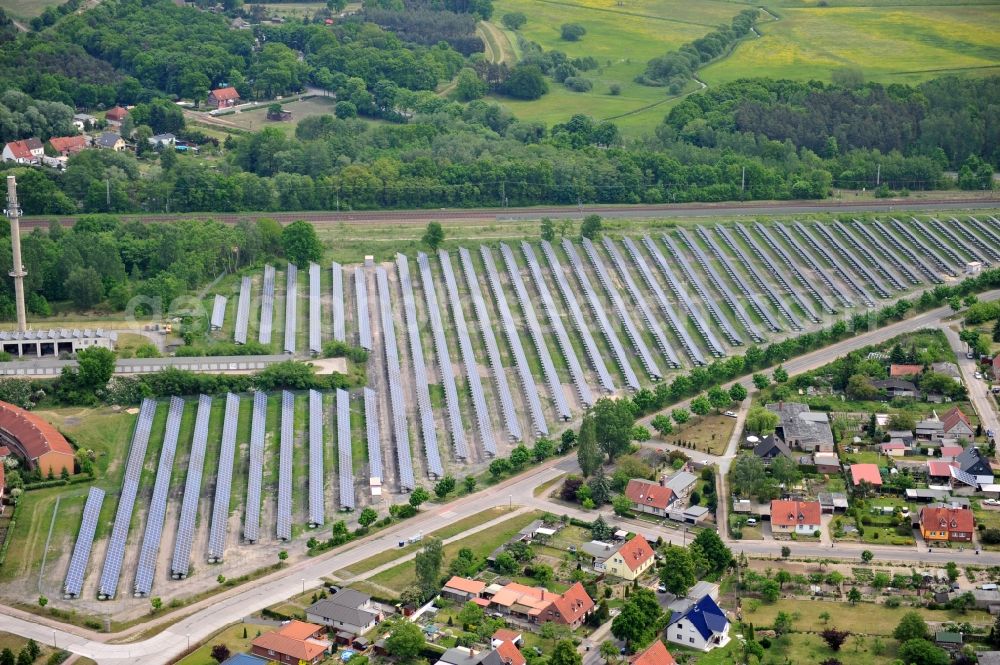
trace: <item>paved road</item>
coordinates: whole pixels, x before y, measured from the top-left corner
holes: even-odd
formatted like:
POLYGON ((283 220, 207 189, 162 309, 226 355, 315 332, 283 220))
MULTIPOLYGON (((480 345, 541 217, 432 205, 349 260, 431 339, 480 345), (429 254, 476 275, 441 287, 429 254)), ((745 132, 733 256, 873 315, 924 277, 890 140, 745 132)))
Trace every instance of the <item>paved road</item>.
POLYGON ((960 340, 958 333, 949 326, 944 326, 943 329, 951 347, 955 351, 959 367, 962 373, 965 384, 968 389, 969 397, 978 415, 984 430, 992 430, 995 437, 1000 437, 1000 418, 997 411, 997 402, 989 392, 987 382, 981 379, 976 379, 974 374, 978 368, 975 360, 966 359, 964 345, 960 340))
MULTIPOLYGON (((219 222, 234 224, 241 220, 266 216, 283 223, 303 219, 319 224, 341 224, 364 225, 372 223, 388 223, 423 225, 431 221, 509 221, 536 220, 544 216, 556 218, 577 218, 593 213, 612 218, 704 217, 752 215, 834 213, 852 214, 865 213, 887 213, 895 210, 922 211, 994 209, 1000 207, 1000 199, 990 197, 979 199, 877 200, 777 201, 675 204, 552 206, 509 208, 433 209, 409 210, 379 210, 350 212, 308 211, 289 213, 216 213, 117 215, 124 221, 163 222, 184 218, 209 216, 219 222)), ((48 227, 50 220, 58 220, 65 226, 71 226, 77 217, 34 216, 21 219, 22 228, 48 227)))
MULTIPOLYGON (((465 499, 425 511, 413 519, 391 527, 349 547, 298 562, 251 585, 236 588, 117 635, 106 635, 66 625, 4 606, 0 615, 0 629, 90 657, 104 665, 121 665, 140 662, 151 665, 166 663, 186 649, 188 643, 197 644, 228 624, 240 621, 242 617, 301 592, 302 586, 318 587, 329 574, 395 546, 398 540, 419 531, 430 532, 487 509, 514 502, 559 513, 593 520, 595 514, 534 497, 534 489, 564 473, 578 470, 574 456, 551 461, 465 499), (128 638, 159 625, 169 625, 158 635, 129 644, 108 644, 107 640, 128 638)), ((878 560, 937 563, 952 560, 960 564, 1000 565, 1000 553, 994 552, 919 551, 915 549, 867 546, 843 543, 827 550, 816 543, 788 542, 793 557, 821 557, 859 561, 861 549, 870 549, 878 560)), ((886 340, 904 332, 940 325, 952 310, 944 306, 784 363, 792 374, 815 368, 859 347, 886 340)), ((680 528, 628 520, 624 521, 652 539, 661 537, 670 542, 684 544, 688 535, 680 528)), ((732 541, 734 551, 759 556, 776 556, 778 544, 771 541, 732 541)), ((715 458, 722 467, 735 453, 735 438, 721 459, 715 458)), ((1000 290, 981 295, 983 301, 1000 297, 1000 290)))

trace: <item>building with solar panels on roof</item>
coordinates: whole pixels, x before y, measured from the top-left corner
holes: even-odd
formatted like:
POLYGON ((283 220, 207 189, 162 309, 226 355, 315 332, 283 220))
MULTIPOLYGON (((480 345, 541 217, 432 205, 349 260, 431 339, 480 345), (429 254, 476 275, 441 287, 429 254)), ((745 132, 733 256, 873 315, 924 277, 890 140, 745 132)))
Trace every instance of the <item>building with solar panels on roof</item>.
POLYGON ((0 331, 0 350, 14 357, 55 357, 72 354, 84 349, 98 347, 113 349, 118 335, 112 331, 83 329, 51 329, 49 330, 0 331))

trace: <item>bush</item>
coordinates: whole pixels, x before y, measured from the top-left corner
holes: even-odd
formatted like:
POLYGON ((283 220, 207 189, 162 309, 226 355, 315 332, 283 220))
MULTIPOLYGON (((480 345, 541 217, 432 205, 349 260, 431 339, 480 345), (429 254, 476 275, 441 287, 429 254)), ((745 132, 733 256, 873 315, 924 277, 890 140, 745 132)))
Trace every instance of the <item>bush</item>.
POLYGON ((619 96, 622 90, 620 84, 614 83, 609 86, 609 94, 612 96, 619 96))
POLYGON ((589 92, 592 88, 592 82, 587 78, 573 76, 565 79, 564 84, 570 90, 576 92, 589 92))
POLYGON ((990 528, 983 531, 982 536, 982 541, 987 544, 1000 544, 1000 529, 994 528, 990 528))
POLYGON ((561 38, 566 41, 578 41, 587 33, 584 27, 578 24, 570 23, 561 25, 561 38))

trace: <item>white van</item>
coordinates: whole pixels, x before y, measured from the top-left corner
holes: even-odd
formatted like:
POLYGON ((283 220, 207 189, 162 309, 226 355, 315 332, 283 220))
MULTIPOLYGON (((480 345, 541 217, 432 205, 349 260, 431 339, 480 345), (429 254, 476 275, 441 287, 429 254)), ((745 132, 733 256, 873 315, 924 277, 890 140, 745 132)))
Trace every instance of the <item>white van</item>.
POLYGON ((750 518, 746 521, 746 525, 750 526, 754 526, 758 523, 756 518, 750 518))
POLYGON ((985 584, 978 587, 982 590, 987 591, 994 591, 998 590, 998 584, 994 584, 990 583, 992 584, 985 584))

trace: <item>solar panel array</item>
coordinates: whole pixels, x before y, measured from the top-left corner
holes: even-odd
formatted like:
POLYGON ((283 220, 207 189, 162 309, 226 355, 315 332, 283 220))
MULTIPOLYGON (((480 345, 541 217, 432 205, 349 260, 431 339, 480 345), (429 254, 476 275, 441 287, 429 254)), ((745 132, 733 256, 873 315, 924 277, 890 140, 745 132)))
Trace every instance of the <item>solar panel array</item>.
POLYGON ((66 597, 75 598, 80 596, 99 518, 105 495, 104 491, 96 487, 90 487, 84 508, 80 527, 71 557, 64 585, 64 593, 66 597))
POLYGON ((366 438, 368 450, 369 476, 371 481, 380 484, 383 477, 383 473, 381 449, 381 438, 378 415, 377 398, 375 391, 367 387, 364 390, 364 398, 366 429, 366 438))
POLYGON ((889 269, 885 262, 878 260, 865 244, 861 243, 848 229, 845 225, 838 221, 834 221, 832 226, 848 244, 853 251, 858 255, 862 257, 896 290, 904 290, 907 288, 900 277, 894 272, 889 269))
POLYGON ((560 262, 551 244, 543 239, 541 243, 542 250, 546 257, 551 273, 555 280, 575 328, 582 341, 586 355, 603 389, 608 392, 613 392, 615 388, 614 382, 598 346, 592 335, 589 327, 574 293, 571 289, 560 262))
POLYGON ((913 285, 923 284, 921 278, 911 269, 909 265, 903 263, 899 258, 896 252, 891 250, 864 225, 859 221, 855 219, 852 226, 850 228, 861 236, 863 241, 880 255, 884 261, 893 266, 913 285))
POLYGON ((267 394, 258 390, 254 395, 249 451, 248 484, 244 525, 244 540, 253 543, 259 541, 260 520, 262 493, 267 407, 267 394))
POLYGON ((436 430, 429 391, 429 383, 423 351, 412 281, 407 257, 399 252, 397 256, 397 268, 404 302, 404 321, 406 326, 412 364, 414 371, 416 397, 421 421, 422 438, 430 472, 437 476, 444 476, 438 447, 436 430))
POLYGON ((497 454, 495 436, 486 403, 486 399, 464 313, 461 306, 461 298, 449 254, 443 250, 439 250, 439 259, 441 263, 454 322, 458 335, 459 346, 466 372, 466 377, 471 395, 478 428, 484 449, 491 457, 497 454))
POLYGON ((611 349, 611 354, 625 378, 625 384, 629 390, 638 390, 639 379, 634 370, 623 345, 609 319, 600 300, 583 267, 583 262, 572 243, 565 239, 562 245, 574 274, 592 315, 597 321, 597 325, 611 349))
POLYGON ((135 596, 148 596, 151 590, 166 514, 168 493, 182 416, 184 409, 184 400, 179 397, 171 397, 166 426, 155 479, 153 493, 149 506, 145 531, 139 552, 134 587, 135 596))
POLYGON ((294 397, 292 393, 286 390, 282 391, 279 451, 279 478, 277 502, 276 535, 281 540, 287 541, 291 539, 292 505, 292 477, 294 434, 294 397))
POLYGON ((712 318, 721 329, 731 345, 740 345, 744 343, 742 338, 737 332, 727 318, 715 303, 715 300, 701 280, 684 254, 672 238, 663 233, 662 238, 680 265, 689 282, 702 301, 712 318))
POLYGON ((442 387, 444 392, 448 423, 456 456, 461 459, 468 459, 468 448, 460 408, 454 370, 449 350, 444 326, 430 264, 427 255, 421 252, 417 258, 426 305, 430 321, 436 356, 437 355, 442 387))
POLYGON ((840 277, 844 281, 861 297, 863 304, 869 307, 875 307, 876 303, 874 299, 854 278, 848 271, 843 268, 839 262, 834 259, 821 243, 819 243, 809 230, 800 222, 796 221, 792 224, 800 235, 807 243, 817 255, 827 262, 840 277))
POLYGON ((992 225, 988 225, 976 218, 969 216, 969 221, 981 234, 985 238, 990 242, 995 249, 1000 246, 1000 224, 995 217, 989 216, 988 218, 992 225))
MULTIPOLYGON (((677 233, 690 250, 699 264, 708 276, 709 280, 721 294, 740 323, 754 342, 764 342, 765 338, 730 288, 709 260, 707 256, 691 236, 681 228, 677 233)), ((780 328, 773 332, 780 332, 780 328)))
POLYGON ((568 367, 571 378, 576 388, 581 403, 585 408, 593 403, 593 398, 581 365, 564 327, 561 317, 545 281, 536 257, 530 245, 522 241, 521 247, 534 283, 539 294, 550 325, 551 330, 568 367))
POLYGON ((247 336, 251 301, 252 281, 249 276, 244 276, 241 281, 240 292, 237 307, 237 313, 234 334, 234 341, 239 344, 245 344, 247 340, 247 336))
POLYGON ((155 400, 146 397, 142 403, 133 434, 115 519, 109 541, 99 584, 98 595, 99 599, 111 599, 116 595, 125 549, 128 532, 137 495, 151 428, 157 405, 155 400))
POLYGON ((196 417, 191 451, 189 457, 185 485, 171 565, 171 574, 176 580, 188 576, 198 506, 207 444, 209 418, 211 410, 212 398, 206 395, 200 395, 196 417))
POLYGON ((353 510, 356 506, 353 473, 353 469, 350 414, 350 400, 349 393, 341 388, 336 390, 336 408, 337 430, 339 490, 339 499, 341 508, 347 510, 353 510))
MULTIPOLYGON (((802 330, 802 324, 797 316, 787 307, 782 299, 760 275, 750 258, 736 242, 726 228, 722 226, 715 226, 715 232, 736 256, 743 265, 743 268, 757 286, 767 297, 778 311, 787 319, 793 330, 802 330)), ((728 260, 713 237, 709 243, 727 270, 732 270, 728 266, 728 260)), ((756 300, 757 296, 750 288, 745 280, 741 279, 737 282, 750 299, 756 300)), ((769 309, 761 302, 760 313, 765 319, 773 321, 777 325, 769 309)), ((736 280, 736 271, 729 275, 736 280)), ((702 238, 712 238, 706 232, 702 238)))
MULTIPOLYGON (((608 296, 622 326, 647 374, 656 381, 662 378, 662 373, 652 354, 627 310, 623 299, 613 282, 609 271, 599 251, 589 238, 583 238, 582 243, 585 251, 605 292, 608 296)), ((564 239, 564 247, 573 245, 568 240, 564 239)))
POLYGON ((325 523, 324 494, 323 405, 323 396, 319 391, 309 390, 309 441, 308 500, 309 522, 310 526, 317 527, 325 523))
POLYGON ((320 274, 320 265, 311 262, 309 265, 309 351, 314 355, 318 355, 322 352, 321 331, 321 297, 320 274))
MULTIPOLYGON (((942 283, 943 279, 937 274, 931 266, 906 245, 884 225, 878 220, 873 220, 871 224, 893 249, 908 260, 933 283, 942 283)), ((859 229, 865 226, 859 223, 859 229)))
POLYGON ((360 266, 355 269, 354 277, 357 312, 357 323, 359 339, 359 346, 369 351, 373 350, 373 345, 368 304, 368 300, 366 276, 364 270, 360 266))
POLYGON ((992 256, 993 260, 1000 261, 1000 244, 992 246, 984 242, 982 238, 975 234, 960 221, 953 217, 949 219, 952 225, 948 228, 959 231, 958 232, 967 242, 976 247, 985 255, 992 256))
POLYGON ((226 297, 219 294, 214 295, 213 309, 210 320, 210 328, 213 330, 221 330, 224 324, 227 301, 226 297))
POLYGON ((896 231, 900 235, 913 245, 924 256, 928 256, 941 272, 953 276, 957 276, 957 272, 932 248, 918 238, 903 224, 897 218, 891 218, 891 222, 896 231))
POLYGON ((776 229, 800 260, 812 270, 820 279, 829 291, 833 293, 843 306, 849 308, 854 306, 853 300, 834 282, 832 278, 823 268, 815 257, 799 243, 783 224, 775 222, 771 228, 776 229))
POLYGON ((663 290, 638 247, 631 238, 625 237, 623 242, 633 262, 647 286, 653 294, 654 298, 667 320, 669 326, 680 341, 683 348, 695 365, 705 365, 706 361, 701 351, 689 334, 685 326, 673 308, 666 294, 663 290))
MULTIPOLYGON (((771 250, 781 260, 781 266, 776 265, 769 255, 760 246, 746 228, 739 224, 735 225, 736 229, 744 238, 755 252, 763 259, 769 270, 814 322, 820 322, 819 318, 807 301, 798 294, 783 276, 784 269, 791 271, 800 285, 808 291, 820 306, 823 311, 829 314, 835 314, 837 310, 829 299, 817 289, 812 280, 806 276, 784 248, 777 242, 767 228, 758 223, 754 226, 760 236, 771 250)), ((796 318, 791 321, 793 329, 800 330, 801 325, 796 318)), ((791 313, 789 308, 778 309, 786 319, 791 313)), ((767 317, 771 314, 765 310, 767 317)))
MULTIPOLYGON (((941 254, 947 257, 953 265, 964 265, 967 259, 959 255, 959 253, 946 242, 942 242, 938 235, 940 232, 937 228, 933 232, 928 225, 914 217, 910 217, 910 226, 918 230, 923 238, 930 242, 937 250, 941 254)), ((903 224, 902 221, 897 223, 903 224)))
POLYGON ((491 318, 482 293, 471 255, 463 246, 458 252, 476 314, 480 332, 483 338, 494 379, 494 384, 500 400, 501 411, 507 431, 513 440, 518 441, 522 439, 521 428, 517 418, 512 396, 505 372, 499 347, 493 330, 491 318))
POLYGON ((283 347, 285 352, 294 354, 296 350, 296 342, 297 320, 296 308, 297 304, 297 266, 293 264, 288 264, 286 272, 285 314, 283 347))
MULTIPOLYGON (((892 294, 877 276, 851 251, 835 236, 829 228, 821 224, 817 224, 813 226, 825 240, 827 244, 833 248, 841 258, 851 265, 855 272, 863 277, 881 298, 889 298, 892 294)), ((833 261, 832 257, 827 253, 828 260, 833 261)))
POLYGON ((216 481, 208 544, 208 563, 221 562, 225 553, 232 480, 232 475, 236 449, 236 438, 239 412, 240 396, 228 392, 224 416, 221 445, 216 481))
POLYGON ((275 270, 273 266, 265 264, 262 291, 261 311, 258 335, 258 341, 262 344, 271 344, 272 332, 274 302, 275 280, 275 270))
POLYGON ((725 351, 707 323, 702 317, 701 313, 696 307, 663 255, 659 248, 649 236, 644 236, 643 241, 647 249, 659 267, 669 286, 681 304, 683 309, 688 313, 690 319, 714 356, 720 357, 725 355, 725 351))
POLYGON ((331 262, 332 289, 332 332, 334 340, 342 342, 346 342, 345 307, 344 278, 343 266, 336 262, 331 262))
POLYGON ((405 490, 413 490, 416 486, 414 476, 405 410, 406 406, 402 386, 400 366, 391 305, 388 277, 384 268, 378 267, 376 273, 379 295, 381 319, 388 377, 390 404, 395 444, 397 456, 400 486, 405 490))
POLYGON ((929 223, 939 235, 943 237, 962 250, 970 257, 972 261, 978 261, 986 265, 991 263, 990 259, 985 258, 976 243, 969 241, 967 237, 962 237, 957 234, 949 227, 936 218, 931 217, 929 223))
POLYGON ((542 331, 513 253, 505 243, 501 243, 500 248, 510 279, 523 313, 525 321, 540 361, 558 417, 563 420, 569 420, 572 415, 553 362, 549 353, 544 335, 542 331))

